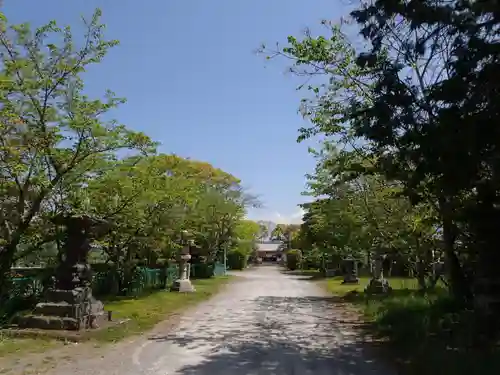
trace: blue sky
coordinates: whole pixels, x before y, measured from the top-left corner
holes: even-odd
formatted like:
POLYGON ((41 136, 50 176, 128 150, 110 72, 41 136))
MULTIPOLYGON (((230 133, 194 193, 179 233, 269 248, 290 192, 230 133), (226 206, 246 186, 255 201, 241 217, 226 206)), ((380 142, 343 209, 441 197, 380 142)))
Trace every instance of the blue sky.
POLYGON ((307 151, 307 144, 296 144, 297 129, 305 124, 297 110, 300 98, 305 94, 296 91, 297 79, 286 73, 286 61, 269 62, 254 53, 261 43, 284 42, 289 34, 298 36, 307 27, 317 27, 322 18, 336 19, 347 12, 341 1, 315 0, 103 0, 4 0, 3 10, 11 23, 28 22, 36 27, 54 18, 61 25, 79 26, 81 15, 90 16, 96 7, 102 8, 107 37, 120 40, 120 45, 112 50, 102 64, 91 69, 86 76, 86 91, 91 95, 100 95, 108 88, 129 100, 112 115, 133 129, 143 131, 162 144, 160 151, 206 161, 238 177, 251 192, 260 196, 266 208, 249 212, 251 218, 287 222, 300 220, 297 204, 305 200, 300 194, 305 184, 304 174, 313 171, 314 161, 307 151))

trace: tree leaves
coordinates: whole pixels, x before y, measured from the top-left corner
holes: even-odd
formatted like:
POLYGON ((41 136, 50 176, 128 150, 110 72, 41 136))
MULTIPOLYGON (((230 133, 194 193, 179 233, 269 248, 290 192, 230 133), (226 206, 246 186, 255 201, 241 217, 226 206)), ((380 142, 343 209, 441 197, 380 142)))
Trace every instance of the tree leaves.
POLYGON ((28 24, 8 26, 1 19, 0 44, 0 158, 0 286, 4 294, 5 279, 14 260, 30 258, 40 261, 39 254, 54 255, 61 232, 49 219, 59 213, 85 214, 110 221, 111 231, 98 243, 102 260, 113 262, 116 267, 130 267, 139 260, 171 259, 180 247, 179 238, 183 230, 189 230, 202 251, 214 259, 225 246, 236 246, 238 236, 247 241, 252 241, 255 229, 252 223, 243 220, 247 206, 256 203, 255 199, 245 192, 237 178, 207 163, 155 152, 157 143, 141 132, 134 131, 115 120, 108 120, 108 113, 126 101, 108 89, 101 98, 91 98, 84 93, 84 81, 82 75, 88 67, 102 61, 109 49, 117 45, 118 41, 105 39, 105 25, 100 22, 101 12, 98 8, 89 20, 84 19, 85 33, 82 41, 75 41, 70 27, 60 27, 54 20, 33 31, 28 24))
MULTIPOLYGON (((484 280, 491 284, 488 290, 498 292, 499 274, 493 265, 500 261, 498 253, 499 240, 491 223, 500 221, 499 136, 497 123, 499 111, 499 82, 498 14, 489 3, 464 1, 405 1, 378 0, 360 3, 350 15, 366 44, 355 49, 337 27, 328 27, 328 36, 312 37, 309 32, 300 40, 290 36, 286 48, 271 56, 285 56, 294 64, 291 70, 307 79, 308 90, 315 95, 302 101, 302 112, 312 125, 300 131, 299 141, 319 134, 327 139, 323 152, 334 156, 331 162, 323 153, 309 187, 318 199, 309 207, 304 228, 318 244, 329 243, 336 247, 339 240, 351 248, 367 239, 386 243, 402 252, 406 246, 414 253, 422 243, 444 249, 450 268, 451 289, 458 299, 471 298, 474 280, 484 280), (321 225, 332 226, 346 236, 328 235, 321 225), (442 243, 435 243, 438 228, 442 234, 442 243), (332 153, 329 144, 334 144, 338 150, 332 153)), ((500 297, 493 292, 486 298, 497 301, 500 297)), ((374 246, 365 242, 361 247, 367 249, 374 246)), ((481 295, 485 288, 474 286, 481 295)))

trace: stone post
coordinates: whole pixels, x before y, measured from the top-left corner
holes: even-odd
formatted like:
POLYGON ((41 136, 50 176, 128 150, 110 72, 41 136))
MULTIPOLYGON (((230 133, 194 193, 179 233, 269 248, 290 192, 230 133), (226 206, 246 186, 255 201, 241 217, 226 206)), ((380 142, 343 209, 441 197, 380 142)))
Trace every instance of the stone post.
POLYGON ((178 258, 179 262, 179 277, 174 283, 172 287, 172 291, 185 292, 194 292, 195 290, 189 278, 188 273, 188 266, 189 266, 188 262, 191 258, 190 251, 190 245, 192 245, 193 241, 189 241, 183 248, 178 258))
POLYGON ((374 262, 373 273, 373 278, 377 280, 381 280, 384 278, 383 275, 383 265, 384 257, 380 256, 382 257, 379 257, 375 258, 374 262))
POLYGON ((392 290, 388 282, 383 275, 383 264, 386 257, 385 255, 378 255, 373 258, 372 263, 372 278, 368 286, 366 287, 365 292, 372 294, 384 294, 389 292, 392 290))
POLYGON ((357 261, 352 258, 348 258, 343 260, 345 268, 346 266, 346 271, 344 275, 344 279, 342 283, 343 284, 359 284, 358 273, 357 261))

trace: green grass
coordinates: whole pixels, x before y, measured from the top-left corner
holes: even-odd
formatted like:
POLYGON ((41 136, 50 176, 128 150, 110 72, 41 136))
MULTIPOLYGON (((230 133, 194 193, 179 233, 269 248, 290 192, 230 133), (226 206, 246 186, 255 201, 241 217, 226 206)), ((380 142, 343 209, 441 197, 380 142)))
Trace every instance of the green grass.
MULTIPOLYGON (((221 287, 229 282, 230 276, 206 279, 192 280, 196 289, 195 293, 180 293, 164 291, 156 291, 149 294, 134 298, 126 297, 115 297, 103 300, 106 310, 113 312, 113 320, 124 321, 124 323, 100 330, 91 333, 89 338, 97 342, 116 342, 129 336, 143 333, 151 329, 158 323, 166 319, 170 316, 207 299, 219 291, 221 287)), ((5 335, 0 337, 0 357, 8 356, 14 354, 21 354, 40 352, 60 346, 63 342, 43 337, 31 338, 14 337, 5 335)))
MULTIPOLYGON (((370 278, 368 277, 359 277, 359 284, 351 285, 353 284, 342 284, 343 277, 336 277, 332 278, 325 279, 326 289, 334 295, 341 297, 344 297, 352 292, 356 292, 360 293, 364 291, 365 287, 369 284, 370 278)), ((416 290, 418 286, 418 282, 414 279, 406 278, 390 278, 390 284, 394 291, 401 290, 416 290)))
POLYGON ((36 338, 16 338, 8 336, 2 335, 0 338, 0 358, 6 356, 29 352, 30 353, 34 353, 43 352, 49 349, 55 348, 57 345, 61 345, 61 342, 52 339, 36 338))
POLYGON ((446 375, 485 374, 500 373, 500 353, 498 348, 479 346, 477 339, 477 320, 472 311, 461 310, 449 297, 444 288, 438 288, 431 293, 422 293, 417 290, 418 283, 413 279, 390 278, 389 282, 394 291, 388 296, 367 296, 363 291, 370 279, 361 277, 359 285, 341 285, 342 278, 333 278, 324 281, 324 285, 332 294, 340 297, 358 307, 369 324, 368 330, 381 340, 390 361, 397 364, 401 373, 406 374, 446 375))
POLYGON ((108 302, 104 301, 106 310, 113 312, 113 320, 120 320, 131 319, 125 323, 105 330, 95 332, 94 338, 99 341, 108 342, 112 342, 117 341, 129 336, 142 333, 150 329, 173 313, 177 313, 188 307, 207 299, 219 291, 221 287, 229 281, 230 276, 193 280, 192 282, 196 289, 195 293, 179 293, 163 291, 156 292, 144 297, 131 299, 130 298, 114 299, 108 302))

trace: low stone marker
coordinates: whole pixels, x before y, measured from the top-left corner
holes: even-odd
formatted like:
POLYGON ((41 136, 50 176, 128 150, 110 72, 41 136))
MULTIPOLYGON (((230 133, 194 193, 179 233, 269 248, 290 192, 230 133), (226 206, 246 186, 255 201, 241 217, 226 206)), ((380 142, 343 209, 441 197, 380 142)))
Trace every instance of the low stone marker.
POLYGON ((365 292, 369 294, 385 294, 390 293, 392 289, 389 284, 388 280, 384 278, 383 273, 383 263, 385 259, 385 255, 379 255, 373 259, 372 264, 373 268, 372 277, 369 284, 365 289, 365 292))
POLYGON ((336 269, 326 269, 325 272, 325 276, 328 277, 333 277, 337 276, 338 272, 338 270, 336 269))
POLYGON ((346 270, 342 284, 359 284, 358 274, 358 270, 357 261, 352 258, 348 258, 343 261, 346 270))

